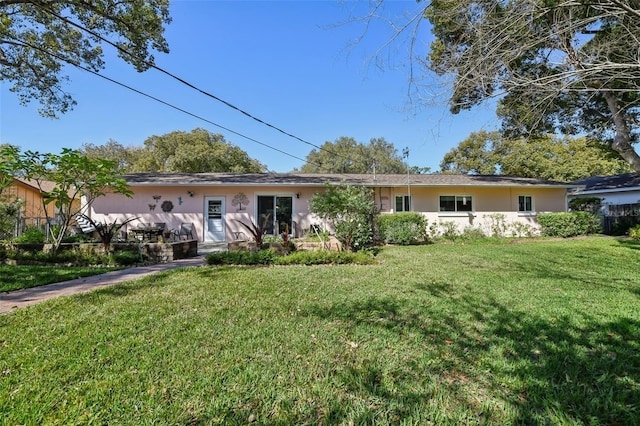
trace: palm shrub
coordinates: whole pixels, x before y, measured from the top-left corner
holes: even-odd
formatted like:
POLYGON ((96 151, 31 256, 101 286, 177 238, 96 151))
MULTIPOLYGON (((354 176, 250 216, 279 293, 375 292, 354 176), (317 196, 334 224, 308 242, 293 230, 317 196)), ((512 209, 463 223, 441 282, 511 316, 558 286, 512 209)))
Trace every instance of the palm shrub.
POLYGON ((405 245, 414 244, 427 241, 427 221, 424 216, 416 212, 401 212, 390 214, 384 214, 377 216, 377 227, 380 240, 386 243, 405 245))
POLYGON ((271 214, 268 214, 264 217, 261 225, 255 223, 251 221, 247 224, 239 220, 235 219, 233 220, 238 223, 250 232, 257 247, 260 248, 263 243, 264 236, 269 225, 271 214))

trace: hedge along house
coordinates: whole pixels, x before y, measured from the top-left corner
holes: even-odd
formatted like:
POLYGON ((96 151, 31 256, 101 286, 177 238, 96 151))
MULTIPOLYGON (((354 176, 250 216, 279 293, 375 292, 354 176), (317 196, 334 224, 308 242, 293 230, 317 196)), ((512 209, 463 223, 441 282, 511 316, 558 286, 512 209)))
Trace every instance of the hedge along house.
POLYGON ((238 222, 266 224, 266 234, 277 235, 288 229, 290 236, 298 237, 315 225, 325 225, 309 212, 309 203, 315 193, 324 190, 327 183, 337 184, 363 185, 372 189, 376 207, 382 214, 405 211, 421 212, 432 223, 452 222, 460 231, 467 227, 483 227, 492 215, 501 214, 506 224, 517 223, 537 228, 536 214, 540 212, 565 212, 567 207, 567 184, 518 177, 438 174, 427 175, 301 174, 239 174, 217 173, 190 174, 186 173, 136 173, 123 176, 134 192, 133 198, 112 194, 94 200, 89 211, 95 221, 119 222, 134 217, 139 220, 129 223, 134 227, 139 223, 165 223, 167 228, 178 229, 182 223, 193 223, 198 241, 232 241, 250 239, 249 232, 238 222))

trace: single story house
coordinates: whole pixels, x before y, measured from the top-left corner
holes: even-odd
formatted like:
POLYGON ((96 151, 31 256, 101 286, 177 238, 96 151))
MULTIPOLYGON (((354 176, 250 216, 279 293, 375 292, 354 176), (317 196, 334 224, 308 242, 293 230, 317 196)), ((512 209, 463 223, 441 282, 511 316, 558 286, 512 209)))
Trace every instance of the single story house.
POLYGON ((301 236, 313 226, 323 226, 320 220, 309 212, 309 202, 315 193, 324 190, 327 183, 338 184, 363 185, 373 190, 375 205, 381 213, 412 211, 421 212, 431 224, 447 222, 459 228, 486 226, 491 215, 501 214, 506 224, 517 223, 537 230, 536 214, 540 212, 563 212, 567 210, 567 184, 520 177, 439 174, 409 175, 265 173, 261 174, 204 173, 136 173, 123 176, 134 192, 132 199, 114 193, 94 200, 88 212, 95 221, 114 222, 136 217, 129 225, 134 228, 138 223, 165 223, 167 228, 178 229, 182 223, 193 223, 196 237, 199 241, 230 241, 250 239, 250 235, 240 223, 259 223, 267 218, 267 234, 277 235, 288 229, 293 237, 301 236))
POLYGON ((602 198, 602 205, 615 205, 636 204, 640 203, 640 174, 634 173, 627 173, 609 176, 597 176, 574 182, 575 190, 569 192, 569 199, 581 197, 595 197, 602 198))
POLYGON ((632 226, 640 222, 640 173, 626 173, 617 175, 592 177, 573 183, 577 186, 569 192, 569 199, 588 197, 596 197, 601 199, 600 213, 602 217, 603 231, 608 234, 623 234, 632 226))

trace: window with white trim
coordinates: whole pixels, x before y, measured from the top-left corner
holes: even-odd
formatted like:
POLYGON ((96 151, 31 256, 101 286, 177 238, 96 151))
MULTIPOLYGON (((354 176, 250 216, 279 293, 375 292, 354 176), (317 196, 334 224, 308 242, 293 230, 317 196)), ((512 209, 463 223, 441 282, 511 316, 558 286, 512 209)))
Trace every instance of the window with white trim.
POLYGON ((521 212, 532 212, 533 210, 532 196, 527 196, 522 195, 518 196, 518 211, 521 212))
POLYGON ((439 196, 439 206, 440 212, 469 212, 473 211, 473 200, 471 196, 465 195, 459 196, 439 196))
POLYGON ((402 212, 411 211, 411 197, 407 195, 403 195, 405 196, 395 196, 395 211, 398 212, 402 212))

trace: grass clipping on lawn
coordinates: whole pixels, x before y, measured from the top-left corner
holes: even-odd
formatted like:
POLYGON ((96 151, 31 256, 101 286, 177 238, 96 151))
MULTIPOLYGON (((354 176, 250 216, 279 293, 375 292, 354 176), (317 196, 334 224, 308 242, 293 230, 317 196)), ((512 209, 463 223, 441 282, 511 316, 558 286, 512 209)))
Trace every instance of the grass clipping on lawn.
POLYGON ((5 424, 125 423, 130 424, 454 424, 635 424, 640 416, 640 244, 608 238, 506 244, 440 245, 385 248, 379 255, 379 265, 293 266, 285 268, 200 267, 177 270, 85 294, 50 301, 0 317, 0 413, 5 424))

